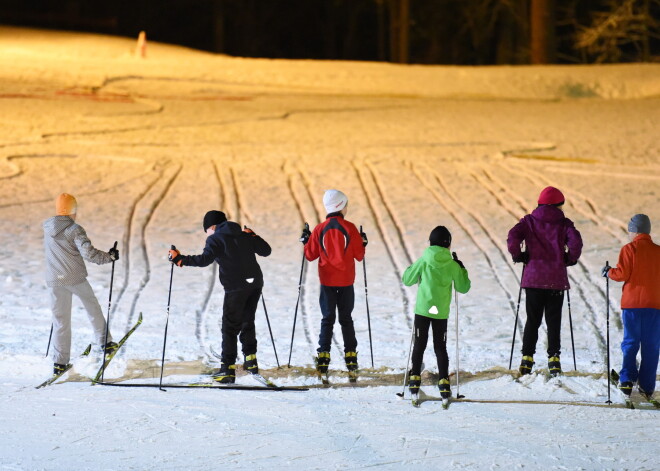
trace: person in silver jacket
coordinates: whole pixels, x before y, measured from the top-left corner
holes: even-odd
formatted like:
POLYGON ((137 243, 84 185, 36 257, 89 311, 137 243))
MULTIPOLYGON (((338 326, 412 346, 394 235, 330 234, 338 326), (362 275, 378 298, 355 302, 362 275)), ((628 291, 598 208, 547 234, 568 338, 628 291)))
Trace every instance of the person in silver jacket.
POLYGON ((95 341, 107 354, 117 348, 109 331, 106 338, 106 323, 99 303, 87 279, 87 272, 84 260, 101 265, 119 259, 118 249, 112 248, 106 252, 94 248, 85 231, 75 220, 77 213, 77 201, 71 194, 63 193, 56 199, 56 216, 49 218, 43 223, 46 266, 46 282, 50 292, 53 317, 53 357, 55 374, 63 371, 70 359, 72 295, 76 295, 84 305, 93 328, 95 341))

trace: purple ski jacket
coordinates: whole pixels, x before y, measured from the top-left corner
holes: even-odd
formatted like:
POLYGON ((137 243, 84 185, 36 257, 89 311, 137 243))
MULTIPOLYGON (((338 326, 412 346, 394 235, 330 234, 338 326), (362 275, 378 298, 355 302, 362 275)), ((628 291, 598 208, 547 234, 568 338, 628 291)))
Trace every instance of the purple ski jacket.
POLYGON ((565 290, 570 288, 566 267, 576 264, 581 254, 583 243, 579 232, 570 219, 566 218, 562 210, 554 206, 548 205, 542 205, 524 217, 509 231, 507 243, 508 249, 515 260, 520 254, 523 240, 529 255, 529 260, 525 267, 521 283, 522 288, 537 288, 555 290, 565 290))

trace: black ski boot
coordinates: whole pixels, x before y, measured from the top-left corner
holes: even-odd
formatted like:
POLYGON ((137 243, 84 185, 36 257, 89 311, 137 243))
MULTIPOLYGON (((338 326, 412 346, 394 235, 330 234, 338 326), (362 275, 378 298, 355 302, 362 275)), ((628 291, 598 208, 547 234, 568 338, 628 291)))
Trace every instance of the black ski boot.
POLYGON ((66 370, 68 365, 66 364, 64 364, 54 363, 53 374, 56 375, 61 374, 66 370))
POLYGON ((630 397, 633 387, 633 383, 628 381, 627 382, 623 382, 619 383, 619 388, 626 396, 630 397))
POLYGON ((351 371, 356 371, 358 368, 357 356, 357 352, 346 352, 345 355, 345 362, 348 370, 351 371))
POLYGON ((323 375, 327 374, 330 361, 330 352, 319 352, 316 361, 316 368, 319 373, 323 375))
POLYGON ((562 374, 560 359, 559 355, 553 355, 548 358, 548 364, 549 372, 552 377, 555 377, 562 374))
POLYGON ((641 395, 646 399, 649 400, 653 399, 654 391, 649 392, 651 393, 644 391, 638 384, 638 390, 641 395))
POLYGON ((258 374, 259 372, 257 361, 256 353, 252 354, 245 357, 245 360, 242 368, 252 374, 258 374))
POLYGON ((235 374, 236 366, 235 364, 229 365, 222 363, 220 369, 216 373, 212 375, 213 380, 219 383, 226 384, 231 384, 235 383, 235 374))
POLYGON ((409 382, 408 384, 410 392, 412 395, 416 395, 420 393, 419 392, 421 384, 421 376, 419 375, 409 375, 409 382))
POLYGON ((104 354, 109 355, 115 352, 118 348, 118 344, 114 342, 108 342, 108 343, 101 346, 102 350, 104 354))
POLYGON ((526 375, 531 373, 533 365, 534 365, 534 361, 532 356, 523 356, 521 362, 519 369, 520 374, 522 375, 526 375))
POLYGON ((441 378, 438 382, 438 386, 440 393, 441 397, 443 400, 448 399, 451 397, 451 392, 449 379, 447 378, 441 378))

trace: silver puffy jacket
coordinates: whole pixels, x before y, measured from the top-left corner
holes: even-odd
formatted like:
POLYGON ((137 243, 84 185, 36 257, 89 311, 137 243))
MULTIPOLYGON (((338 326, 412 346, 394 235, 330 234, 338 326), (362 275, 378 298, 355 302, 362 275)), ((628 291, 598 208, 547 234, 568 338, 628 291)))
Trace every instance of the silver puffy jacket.
POLYGON ((87 276, 87 271, 83 259, 99 265, 112 262, 112 260, 109 253, 94 248, 86 234, 85 230, 68 216, 55 216, 43 222, 44 234, 44 242, 46 265, 46 282, 49 287, 60 286, 72 286, 83 282, 87 276))

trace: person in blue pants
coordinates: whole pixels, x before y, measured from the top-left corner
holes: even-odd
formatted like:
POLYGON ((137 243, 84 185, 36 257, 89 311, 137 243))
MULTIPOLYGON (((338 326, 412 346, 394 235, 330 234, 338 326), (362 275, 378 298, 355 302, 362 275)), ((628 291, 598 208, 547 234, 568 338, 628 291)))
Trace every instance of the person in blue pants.
POLYGON ((649 398, 654 394, 660 350, 660 246, 654 244, 650 236, 651 224, 649 217, 643 214, 638 214, 632 217, 628 225, 628 230, 631 242, 621 249, 617 265, 613 268, 606 265, 602 270, 602 275, 616 281, 624 282, 621 304, 624 335, 621 345, 623 356, 619 388, 627 395, 631 394, 634 383, 637 382, 640 393, 649 398), (641 348, 641 359, 638 370, 636 359, 641 348))

